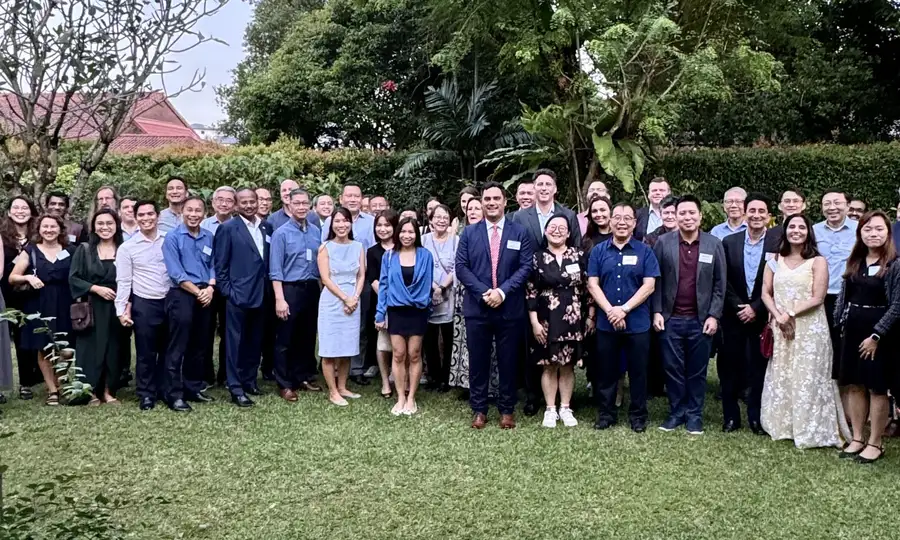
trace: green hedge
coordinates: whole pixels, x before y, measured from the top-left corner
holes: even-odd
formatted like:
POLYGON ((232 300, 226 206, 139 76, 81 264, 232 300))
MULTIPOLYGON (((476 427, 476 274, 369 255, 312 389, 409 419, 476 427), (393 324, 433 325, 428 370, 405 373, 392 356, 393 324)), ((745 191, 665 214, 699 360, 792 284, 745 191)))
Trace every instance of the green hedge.
POLYGON ((897 205, 900 182, 900 142, 859 146, 819 145, 779 148, 757 148, 711 149, 673 152, 655 163, 655 173, 665 175, 674 186, 688 182, 693 185, 699 198, 711 201, 721 201, 725 191, 731 186, 741 186, 748 190, 761 192, 777 200, 783 191, 791 188, 798 189, 806 196, 810 215, 819 216, 821 197, 826 190, 836 188, 867 201, 870 208, 893 209, 897 205))

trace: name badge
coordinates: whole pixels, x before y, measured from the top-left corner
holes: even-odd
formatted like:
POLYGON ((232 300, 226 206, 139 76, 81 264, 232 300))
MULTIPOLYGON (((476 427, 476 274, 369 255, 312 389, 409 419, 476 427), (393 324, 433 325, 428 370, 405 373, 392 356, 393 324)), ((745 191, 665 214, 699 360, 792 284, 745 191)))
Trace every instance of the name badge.
POLYGON ((579 274, 581 271, 579 264, 573 264, 566 265, 565 270, 567 274, 574 275, 579 274))
POLYGON ((708 254, 702 253, 699 256, 699 262, 702 263, 706 264, 710 264, 713 262, 713 258, 712 254, 708 254))
POLYGON ((507 244, 507 249, 509 249, 519 251, 521 247, 521 242, 519 241, 509 240, 507 244))
POLYGON ((208 246, 204 246, 202 249, 202 251, 205 255, 210 256, 211 256, 212 251, 210 247, 208 246))
POLYGON ((306 249, 305 256, 306 254, 306 259, 307 261, 311 261, 312 259, 312 250, 310 249, 306 249))
POLYGON ((765 253, 765 260, 767 261, 772 260, 776 257, 776 253, 772 252, 769 252, 765 253))
POLYGON ((881 268, 880 265, 874 265, 869 267, 868 268, 868 276, 875 276, 879 272, 881 268))
POLYGON ((271 243, 271 237, 268 235, 266 235, 265 238, 266 243, 271 243))
POLYGON ((622 264, 625 265, 636 265, 637 263, 638 257, 635 255, 630 255, 626 256, 623 256, 622 264))
POLYGON ((76 243, 77 239, 78 238, 74 235, 68 235, 68 239, 69 243, 76 243))
POLYGON ((63 260, 69 257, 69 252, 65 250, 63 250, 59 252, 57 256, 57 260, 63 260))

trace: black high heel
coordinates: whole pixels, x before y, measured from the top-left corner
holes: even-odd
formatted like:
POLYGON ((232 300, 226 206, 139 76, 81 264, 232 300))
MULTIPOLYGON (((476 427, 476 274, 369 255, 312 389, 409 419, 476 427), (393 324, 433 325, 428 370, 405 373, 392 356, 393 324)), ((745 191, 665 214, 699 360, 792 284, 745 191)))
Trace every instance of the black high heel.
POLYGON ((864 441, 852 439, 850 444, 849 442, 839 454, 839 458, 844 459, 849 459, 854 458, 860 453, 864 450, 866 445, 864 441), (850 446, 853 442, 859 443, 864 445, 860 449, 854 452, 847 452, 846 448, 850 446))
POLYGON ((855 459, 856 459, 857 463, 864 464, 870 464, 874 463, 879 460, 884 456, 884 451, 883 446, 877 446, 869 444, 866 444, 866 447, 872 447, 878 449, 880 453, 877 457, 873 458, 865 458, 858 454, 855 459))

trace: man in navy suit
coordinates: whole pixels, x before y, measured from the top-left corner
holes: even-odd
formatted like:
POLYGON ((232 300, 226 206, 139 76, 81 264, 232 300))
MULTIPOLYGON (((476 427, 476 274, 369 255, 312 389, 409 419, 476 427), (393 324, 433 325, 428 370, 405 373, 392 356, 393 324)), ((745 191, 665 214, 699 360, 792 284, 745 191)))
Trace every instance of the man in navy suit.
POLYGON ((506 201, 502 186, 494 181, 483 185, 482 203, 485 220, 467 227, 460 237, 456 260, 456 275, 465 288, 463 313, 465 318, 469 356, 470 405, 474 414, 472 427, 478 429, 485 428, 492 345, 495 339, 500 380, 500 393, 498 400, 502 430, 515 428, 514 412, 516 401, 516 366, 523 342, 523 330, 526 326, 525 284, 532 268, 533 246, 526 229, 504 217, 506 201))
POLYGON ((217 285, 226 299, 226 382, 234 403, 240 407, 251 407, 254 403, 246 394, 261 395, 256 382, 256 374, 260 365, 263 329, 265 318, 263 302, 267 279, 269 253, 272 231, 271 225, 257 217, 258 201, 257 194, 253 189, 245 188, 237 192, 237 202, 238 216, 220 225, 214 238, 213 251, 217 285))

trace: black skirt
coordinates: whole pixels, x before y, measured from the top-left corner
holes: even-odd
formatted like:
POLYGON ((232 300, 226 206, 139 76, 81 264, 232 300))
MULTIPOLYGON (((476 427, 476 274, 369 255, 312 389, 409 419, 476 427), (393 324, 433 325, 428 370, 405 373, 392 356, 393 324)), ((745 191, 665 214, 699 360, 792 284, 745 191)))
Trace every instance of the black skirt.
POLYGON ((429 309, 421 309, 409 306, 403 306, 401 307, 388 307, 387 311, 388 331, 389 335, 397 335, 406 337, 413 336, 424 336, 426 332, 427 328, 429 313, 429 309))
POLYGON ((886 394, 895 375, 890 366, 893 342, 891 333, 880 340, 873 359, 860 359, 859 345, 872 334, 873 328, 886 311, 887 307, 864 307, 851 304, 846 322, 843 328, 840 361, 837 377, 839 386, 854 385, 862 386, 874 394, 881 395, 886 394))

